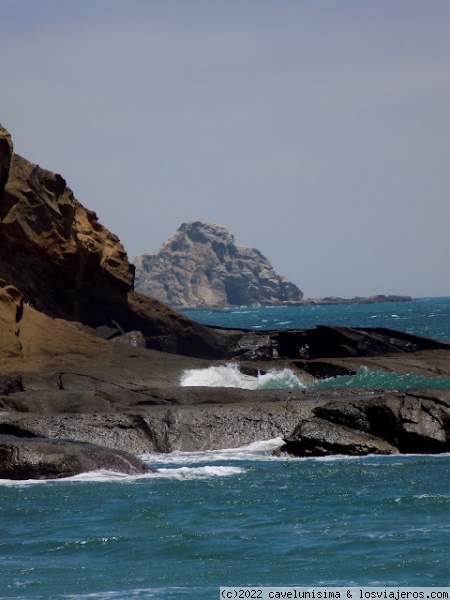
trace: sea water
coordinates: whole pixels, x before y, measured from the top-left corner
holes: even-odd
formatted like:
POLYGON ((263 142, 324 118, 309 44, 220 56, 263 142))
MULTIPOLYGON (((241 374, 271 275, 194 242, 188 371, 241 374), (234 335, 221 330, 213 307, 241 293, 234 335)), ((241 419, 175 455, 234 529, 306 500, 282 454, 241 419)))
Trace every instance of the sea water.
MULTIPOLYGON (((132 599, 136 598, 205 600, 219 597, 219 586, 360 586, 450 586, 450 455, 427 456, 343 457, 297 459, 274 457, 271 452, 282 443, 278 439, 259 442, 246 447, 205 452, 142 456, 147 463, 158 468, 158 473, 137 477, 99 472, 57 481, 0 482, 0 598, 44 599, 63 598, 132 599)), ((215 324, 261 328, 313 326, 317 308, 321 314, 318 322, 367 327, 367 322, 450 341, 450 299, 433 299, 395 304, 328 307, 306 307, 274 309, 242 309, 228 313, 212 313, 206 319, 215 324)), ((205 314, 196 314, 197 318, 205 320, 205 314)), ((362 372, 359 376, 379 377, 362 372)))
POLYGON ((443 340, 450 341, 450 298, 422 298, 407 302, 393 302, 366 304, 286 306, 268 307, 246 307, 222 310, 199 310, 183 311, 186 315, 202 323, 221 327, 275 330, 313 328, 318 325, 330 325, 356 327, 383 327, 443 340))

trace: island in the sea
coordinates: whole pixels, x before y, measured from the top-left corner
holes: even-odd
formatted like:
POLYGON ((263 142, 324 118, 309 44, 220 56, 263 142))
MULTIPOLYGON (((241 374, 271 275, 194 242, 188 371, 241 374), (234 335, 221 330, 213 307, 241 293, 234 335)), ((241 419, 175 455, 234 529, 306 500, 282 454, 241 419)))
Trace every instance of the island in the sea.
POLYGON ((185 309, 226 308, 234 306, 259 306, 374 303, 412 300, 409 296, 380 295, 347 299, 333 296, 322 298, 305 298, 298 286, 276 272, 270 261, 256 248, 237 245, 233 234, 224 226, 209 222, 193 221, 182 224, 156 253, 139 255, 134 262, 136 270, 135 287, 137 291, 152 297, 175 309, 185 309))
POLYGON ((139 255, 134 262, 136 269, 135 287, 139 292, 147 294, 176 309, 241 306, 246 305, 275 305, 300 302, 304 295, 296 285, 277 273, 268 259, 257 249, 250 247, 237 245, 233 234, 226 228, 211 222, 193 221, 181 225, 156 253, 139 255))

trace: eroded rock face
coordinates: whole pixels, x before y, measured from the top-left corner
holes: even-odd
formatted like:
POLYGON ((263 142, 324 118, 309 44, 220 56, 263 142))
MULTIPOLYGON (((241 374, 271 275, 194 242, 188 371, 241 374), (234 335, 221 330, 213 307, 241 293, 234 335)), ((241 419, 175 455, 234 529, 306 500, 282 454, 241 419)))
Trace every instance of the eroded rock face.
POLYGON ((87 209, 78 202, 62 176, 44 169, 13 153, 13 147, 9 133, 0 126, 0 278, 19 290, 25 302, 46 315, 72 321, 77 321, 97 329, 103 337, 112 337, 132 331, 140 331, 149 342, 150 347, 177 353, 184 353, 210 357, 218 354, 216 336, 206 328, 173 311, 156 300, 134 292, 134 270, 119 239, 100 223, 95 213, 87 209))
POLYGON ((135 259, 136 273, 136 289, 176 308, 224 307, 256 304, 271 305, 300 301, 304 295, 295 285, 276 273, 271 264, 259 251, 253 248, 237 246, 233 235, 225 227, 211 223, 197 221, 182 224, 157 253, 140 255, 135 259))
POLYGON ((49 315, 96 324, 102 309, 113 313, 127 303, 127 294, 132 289, 134 273, 119 239, 100 224, 95 213, 84 208, 75 198, 62 177, 33 164, 16 154, 12 154, 8 180, 0 200, 0 275, 21 290, 27 302, 39 310, 49 315))

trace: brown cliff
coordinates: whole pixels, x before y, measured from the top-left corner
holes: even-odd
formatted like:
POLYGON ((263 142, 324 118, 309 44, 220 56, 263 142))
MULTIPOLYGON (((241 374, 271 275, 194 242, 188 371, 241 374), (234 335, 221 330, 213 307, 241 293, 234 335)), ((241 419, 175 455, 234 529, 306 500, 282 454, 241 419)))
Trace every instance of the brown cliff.
POLYGON ((10 135, 0 125, 0 278, 19 289, 26 303, 49 316, 80 322, 95 328, 106 337, 136 330, 142 331, 150 346, 172 352, 191 353, 206 356, 217 354, 216 336, 206 328, 173 311, 156 300, 134 293, 134 270, 119 239, 102 225, 95 214, 78 202, 62 176, 39 167, 14 153, 10 135))

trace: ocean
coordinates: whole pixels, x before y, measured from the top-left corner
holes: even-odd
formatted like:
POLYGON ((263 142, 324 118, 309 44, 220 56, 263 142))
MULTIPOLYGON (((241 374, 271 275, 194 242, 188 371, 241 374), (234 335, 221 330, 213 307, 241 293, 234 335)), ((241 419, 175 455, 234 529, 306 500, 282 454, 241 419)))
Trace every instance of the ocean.
MULTIPOLYGON (((450 586, 450 455, 349 457, 295 459, 271 456, 281 440, 266 440, 241 448, 204 452, 143 456, 144 460, 159 469, 158 473, 137 477, 101 472, 56 481, 0 482, 0 599, 164 599, 203 600, 219 598, 219 586, 450 586)), ((262 329, 309 327, 319 324, 389 327, 450 341, 450 299, 430 298, 407 303, 281 308, 243 308, 226 312, 194 311, 188 314, 201 322, 223 326, 262 329)), ((377 379, 378 374, 358 373, 385 388, 393 382, 377 379)), ((416 381, 397 376, 395 383, 407 387, 416 381)), ((354 381, 330 381, 328 385, 352 385, 354 381)))

